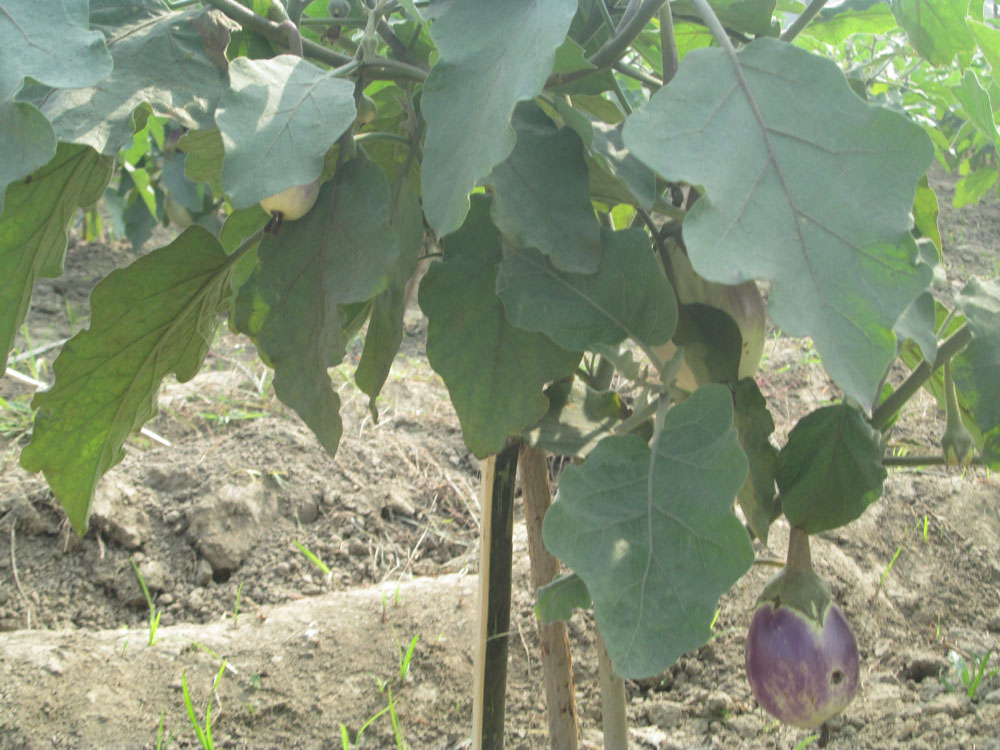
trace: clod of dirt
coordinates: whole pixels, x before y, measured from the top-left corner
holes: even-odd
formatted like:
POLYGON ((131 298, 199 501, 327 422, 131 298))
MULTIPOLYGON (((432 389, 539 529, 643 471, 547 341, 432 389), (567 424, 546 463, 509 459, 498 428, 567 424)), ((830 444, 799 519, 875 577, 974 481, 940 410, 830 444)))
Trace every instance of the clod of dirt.
POLYGON ((247 485, 224 484, 215 494, 204 497, 195 503, 189 514, 189 525, 188 534, 194 545, 211 565, 214 576, 225 576, 238 568, 253 548, 261 532, 275 513, 268 505, 266 492, 258 482, 247 485))
POLYGON ((143 546, 151 537, 153 532, 149 518, 136 500, 134 488, 114 479, 99 484, 94 498, 90 520, 92 527, 98 530, 127 549, 134 550, 143 546))

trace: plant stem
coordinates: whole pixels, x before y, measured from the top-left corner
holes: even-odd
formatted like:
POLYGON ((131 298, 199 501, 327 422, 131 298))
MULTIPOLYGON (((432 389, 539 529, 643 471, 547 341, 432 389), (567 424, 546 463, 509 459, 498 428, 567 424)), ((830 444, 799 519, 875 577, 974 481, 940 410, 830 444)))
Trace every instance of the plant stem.
POLYGON ((592 65, 597 68, 608 67, 617 61, 663 4, 666 0, 643 0, 636 12, 621 26, 614 36, 605 43, 588 61, 592 65))
MULTIPOLYGON (((281 26, 255 13, 235 0, 203 0, 245 27, 279 44, 287 44, 286 33, 281 26)), ((367 62, 360 63, 358 67, 367 78, 375 80, 416 81, 423 81, 427 74, 424 70, 400 61, 380 57, 367 62)), ((303 39, 303 56, 337 68, 352 62, 352 58, 338 53, 308 39, 303 39)))
POLYGON ((826 4, 829 0, 812 0, 805 10, 804 10, 780 37, 781 41, 790 42, 804 29, 826 4))
POLYGON ((809 535, 800 528, 793 526, 790 531, 786 563, 786 569, 811 569, 811 556, 809 542, 809 535))
MULTIPOLYGON (((621 57, 648 22, 658 11, 665 0, 644 0, 636 11, 596 53, 587 60, 593 68, 582 69, 563 74, 553 74, 549 78, 545 86, 555 86, 564 85, 593 74, 603 69, 614 67, 621 57)), ((603 0, 597 4, 599 8, 603 5, 603 0)), ((605 6, 604 13, 608 14, 605 6)))
POLYGON ((628 750, 625 688, 623 679, 614 674, 613 667, 602 636, 598 628, 596 632, 596 643, 598 651, 599 678, 602 706, 602 725, 605 750, 628 750))
POLYGON ((664 86, 670 82, 676 74, 679 66, 679 56, 673 29, 673 20, 670 2, 663 4, 659 11, 660 35, 662 62, 662 74, 664 86))
POLYGON ((964 348, 972 338, 971 330, 966 323, 940 345, 933 364, 923 361, 915 368, 899 387, 872 411, 871 425, 881 431, 902 407, 933 374, 941 366, 964 348))

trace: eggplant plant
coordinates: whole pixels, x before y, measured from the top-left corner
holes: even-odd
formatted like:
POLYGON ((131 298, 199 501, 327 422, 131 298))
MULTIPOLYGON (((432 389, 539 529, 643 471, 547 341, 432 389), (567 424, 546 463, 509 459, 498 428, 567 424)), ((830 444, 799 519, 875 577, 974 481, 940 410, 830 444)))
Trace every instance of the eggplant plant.
MULTIPOLYGON (((342 433, 338 396, 329 375, 356 331, 364 330, 364 349, 354 377, 373 409, 401 341, 405 289, 419 262, 433 258, 418 293, 427 321, 427 357, 446 384, 469 451, 485 459, 500 504, 511 503, 514 459, 521 448, 573 456, 539 530, 547 550, 573 572, 540 588, 538 611, 545 620, 566 618, 575 606, 592 606, 609 664, 609 681, 657 674, 708 639, 718 600, 754 564, 754 544, 780 516, 806 537, 848 524, 880 497, 888 465, 952 462, 1000 469, 1000 285, 973 278, 952 298, 932 282, 946 267, 935 195, 925 176, 932 162, 963 170, 963 200, 977 199, 995 186, 997 130, 989 95, 1000 82, 994 54, 1000 33, 975 0, 847 0, 825 10, 823 0, 527 0, 315 0, 58 0, 2 0, 0 18, 0 349, 9 353, 38 279, 61 274, 73 216, 90 206, 133 241, 149 227, 134 214, 186 224, 180 205, 193 221, 176 238, 108 275, 92 292, 90 326, 66 343, 54 364, 55 384, 34 398, 34 430, 19 459, 27 470, 42 472, 76 532, 86 534, 95 486, 124 455, 128 437, 155 414, 158 388, 168 374, 187 381, 199 371, 221 321, 248 337, 274 372, 274 390, 333 456, 342 433), (786 335, 811 339, 837 397, 800 418, 781 446, 756 377, 767 319, 786 335), (949 414, 943 445, 899 460, 892 449, 892 426, 911 397, 925 387, 949 414), (137 161, 160 151, 170 158, 154 188, 137 161)), ((826 600, 813 611, 785 607, 785 589, 766 594, 751 626, 747 659, 756 696, 777 717, 806 727, 844 707, 858 680, 840 610, 826 600), (827 679, 825 694, 812 679, 774 689, 757 657, 783 648, 767 636, 785 628, 827 679), (815 688, 815 713, 801 713, 803 694, 815 688)), ((485 702, 495 714, 478 724, 476 746, 502 746, 502 683, 485 702)), ((487 567, 503 573, 503 543, 487 567)), ((505 534, 511 514, 499 507, 496 526, 505 534)))

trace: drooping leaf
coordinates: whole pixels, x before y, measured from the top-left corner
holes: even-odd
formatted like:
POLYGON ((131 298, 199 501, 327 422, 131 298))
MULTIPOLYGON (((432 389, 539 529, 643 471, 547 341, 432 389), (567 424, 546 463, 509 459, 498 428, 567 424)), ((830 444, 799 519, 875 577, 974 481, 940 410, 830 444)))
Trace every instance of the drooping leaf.
POLYGON ((212 114, 219 98, 228 87, 227 66, 224 53, 235 24, 217 10, 190 10, 178 13, 150 5, 142 7, 135 5, 112 14, 94 14, 94 26, 104 33, 114 61, 113 71, 96 85, 75 89, 62 89, 48 93, 40 107, 52 123, 59 140, 88 145, 102 154, 113 155, 124 145, 135 130, 132 114, 140 105, 147 104, 155 114, 169 118, 192 130, 214 127, 212 114), (101 25, 103 19, 115 25, 101 25))
POLYGON ((867 423, 859 410, 846 404, 818 408, 800 420, 789 434, 787 442, 778 455, 776 479, 780 493, 783 512, 791 525, 800 527, 810 534, 842 526, 857 518, 869 505, 880 497, 886 472, 882 465, 883 447, 878 433, 867 423))
POLYGON ((36 0, 3 0, 0 10, 0 103, 13 97, 27 76, 52 88, 79 88, 95 84, 111 73, 112 61, 103 37, 99 32, 90 30, 88 16, 89 0, 52 0, 43 3, 36 0))
POLYGON ((990 95, 982 85, 975 71, 968 68, 962 78, 961 85, 951 87, 956 99, 965 115, 985 137, 995 145, 1000 142, 994 117, 990 95))
POLYGON ((335 454, 342 430, 338 398, 327 371, 343 357, 346 340, 339 305, 368 300, 386 287, 388 270, 399 255, 399 241, 389 222, 390 193, 388 183, 378 166, 361 155, 341 166, 333 180, 322 187, 315 208, 300 220, 286 223, 278 234, 265 237, 258 250, 259 264, 237 295, 235 327, 252 338, 260 352, 275 370, 274 385, 277 397, 297 412, 330 454, 335 454))
POLYGON ((554 383, 544 391, 549 401, 549 408, 544 417, 525 434, 525 440, 531 445, 557 455, 585 456, 628 414, 618 394, 613 391, 596 391, 577 378, 554 383))
POLYGON ((539 94, 553 65, 556 49, 562 44, 577 7, 577 0, 526 0, 513 4, 482 0, 467 0, 452 5, 430 28, 440 56, 425 81, 420 107, 427 123, 422 174, 424 210, 430 225, 441 237, 459 228, 469 208, 469 194, 479 179, 510 154, 516 140, 510 121, 516 103, 539 94))
POLYGON ((69 225, 77 209, 95 203, 101 196, 111 177, 113 160, 99 155, 87 147, 60 144, 53 160, 26 178, 8 187, 0 221, 0 348, 6 360, 17 330, 25 319, 33 286, 38 277, 56 277, 62 274, 69 225))
POLYGON ((528 332, 509 323, 496 290, 497 266, 501 260, 500 235, 489 218, 489 200, 475 195, 463 227, 444 241, 444 261, 433 264, 419 285, 419 304, 428 318, 427 355, 432 368, 444 379, 461 424, 466 445, 477 457, 500 451, 509 436, 518 435, 545 415, 549 405, 542 391, 544 384, 572 375, 581 355, 563 349, 541 334, 528 332))
POLYGON ((618 344, 626 338, 651 346, 665 343, 673 334, 677 319, 677 308, 672 289, 651 251, 649 237, 641 230, 637 228, 618 231, 602 230, 603 252, 600 268, 594 274, 572 274, 556 270, 548 260, 535 251, 504 245, 504 258, 497 281, 497 292, 504 303, 508 319, 515 325, 526 330, 542 332, 565 349, 581 351, 600 345, 618 344))
POLYGON ((749 474, 738 494, 738 500, 750 527, 756 536, 766 543, 770 524, 776 518, 775 483, 778 451, 769 439, 774 430, 774 423, 765 399, 753 378, 744 378, 737 383, 734 389, 734 424, 738 432, 740 445, 747 457, 749 465, 749 474))
POLYGON ((0 211, 2 211, 4 200, 4 194, 8 185, 22 178, 48 163, 56 153, 56 140, 50 124, 43 114, 31 104, 8 101, 0 101, 0 150, 3 154, 3 158, 0 162, 0 211))
POLYGON ((400 255, 391 268, 387 288, 375 299, 365 338, 361 359, 355 373, 355 380, 359 388, 369 396, 369 407, 376 421, 378 417, 376 399, 388 375, 402 339, 407 285, 415 270, 424 237, 423 219, 418 198, 408 184, 403 183, 392 218, 392 225, 398 235, 400 243, 400 255))
POLYGON ((190 180, 207 183, 216 194, 223 194, 222 179, 223 158, 225 153, 221 133, 216 127, 205 130, 195 130, 184 134, 178 142, 178 148, 186 154, 184 165, 184 173, 190 180))
POLYGON ((756 278, 771 278, 770 312, 777 325, 793 336, 812 336, 830 375, 853 398, 869 404, 896 349, 892 327, 904 309, 930 282, 930 269, 917 263, 917 251, 909 232, 915 180, 927 169, 933 150, 923 130, 897 113, 865 104, 852 93, 837 65, 781 42, 762 38, 740 50, 738 77, 728 57, 718 49, 694 51, 684 59, 676 78, 626 121, 624 139, 632 152, 668 180, 703 185, 706 191, 684 220, 684 238, 694 269, 706 279, 732 284, 756 278))
POLYGON ((91 326, 66 343, 54 363, 55 383, 51 389, 36 394, 31 405, 38 409, 31 441, 21 454, 21 464, 30 471, 43 471, 75 530, 81 535, 86 532, 89 509, 99 477, 123 458, 126 438, 154 415, 161 380, 171 372, 182 382, 196 375, 218 327, 218 313, 229 297, 232 262, 212 234, 194 225, 169 244, 108 275, 91 293, 91 326))
POLYGON ((535 611, 536 615, 543 624, 547 625, 560 620, 569 620, 575 608, 585 609, 589 607, 592 601, 586 585, 578 575, 572 573, 559 576, 538 589, 535 611))
POLYGON ((974 49, 975 41, 966 22, 970 0, 891 0, 891 8, 899 24, 907 33, 910 43, 923 58, 935 66, 941 67, 950 66, 958 53, 974 49))
POLYGON ((923 292, 907 308, 895 325, 895 331, 900 338, 913 340, 918 346, 925 359, 929 362, 935 361, 937 350, 935 301, 931 292, 923 292))
POLYGON ((663 429, 650 446, 634 435, 604 438, 580 467, 567 467, 561 475, 556 499, 548 511, 542 527, 545 546, 582 578, 593 599, 595 616, 617 674, 636 678, 660 673, 686 651, 702 645, 711 635, 710 625, 719 599, 754 561, 749 537, 733 511, 733 500, 747 473, 747 461, 739 446, 733 423, 732 396, 726 387, 709 384, 667 412, 663 429))
POLYGON ((1000 285, 995 281, 982 281, 974 278, 965 285, 957 299, 959 308, 965 316, 973 333, 973 339, 964 350, 953 359, 952 370, 955 383, 976 420, 980 433, 988 433, 1000 426, 1000 285))
POLYGON ((290 187, 311 183, 320 177, 326 152, 355 120, 354 84, 296 55, 285 54, 267 60, 235 59, 229 66, 230 88, 220 99, 215 119, 223 140, 225 155, 222 173, 223 188, 236 208, 244 208, 290 187))
POLYGON ((571 128, 558 128, 533 101, 524 101, 515 106, 512 123, 517 135, 515 148, 507 159, 496 166, 483 182, 493 188, 491 218, 504 236, 515 246, 535 249, 549 258, 557 269, 573 273, 594 273, 601 261, 601 233, 590 199, 587 183, 588 176, 581 140, 571 128))

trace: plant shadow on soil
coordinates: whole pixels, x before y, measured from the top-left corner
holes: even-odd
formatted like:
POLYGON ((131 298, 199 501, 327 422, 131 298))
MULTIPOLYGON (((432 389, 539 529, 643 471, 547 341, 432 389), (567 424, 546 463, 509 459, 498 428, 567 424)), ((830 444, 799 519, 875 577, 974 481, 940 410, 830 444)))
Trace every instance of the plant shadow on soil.
MULTIPOLYGON (((346 366, 331 371, 343 399, 344 439, 332 461, 294 415, 274 400, 251 346, 226 332, 220 335, 201 374, 187 384, 165 383, 152 429, 172 442, 169 448, 138 436, 101 483, 91 531, 81 540, 71 533, 42 479, 17 467, 28 426, 15 408, 26 404, 30 391, 8 379, 0 380, 0 395, 10 406, 0 423, 0 748, 155 748, 160 719, 173 748, 198 747, 180 692, 183 673, 201 717, 222 658, 228 663, 213 701, 213 734, 216 748, 341 748, 340 724, 353 736, 392 699, 408 747, 433 750, 469 746, 478 523, 478 462, 466 451, 444 385, 425 363, 425 321, 412 309, 401 353, 379 402, 380 421, 374 424, 346 366), (156 643, 149 646, 147 606, 129 560, 135 559, 162 615, 156 643), (400 661, 415 634, 419 636, 406 678, 400 678, 400 661), (328 577, 295 547, 296 540, 330 567, 328 577)), ((1000 481, 979 468, 962 475, 931 469, 891 471, 884 497, 851 526, 817 537, 813 559, 852 623, 862 655, 862 684, 855 702, 832 723, 830 748, 1000 749, 1000 677, 984 680, 973 701, 938 680, 950 674, 949 651, 973 655, 1000 648, 1000 481)), ((627 683, 631 740, 635 748, 792 748, 810 733, 776 725, 754 702, 743 673, 743 644, 756 596, 771 571, 758 565, 723 598, 713 640, 655 679, 627 683)), ((526 750, 547 747, 545 708, 523 522, 518 506, 507 710, 508 747, 526 750)), ((116 244, 71 244, 64 277, 39 283, 20 351, 67 337, 86 323, 88 291, 104 274, 134 257, 116 244)), ((759 382, 773 409, 779 442, 803 413, 836 396, 809 344, 773 334, 759 382)), ((950 276, 997 275, 1000 205, 987 203, 960 211, 941 209, 950 276)), ((593 618, 579 611, 570 622, 583 748, 602 747, 593 618)), ((892 438, 934 452, 944 423, 931 398, 923 395, 908 407, 892 438)), ((397 747, 388 712, 362 732, 360 748, 397 747)), ((54 350, 14 365, 48 378, 54 350)), ((777 523, 766 554, 782 555, 788 526, 777 523)), ((934 184, 944 204, 954 183, 940 174, 934 184)), ((348 356, 355 364, 361 347, 356 341, 348 356)))

